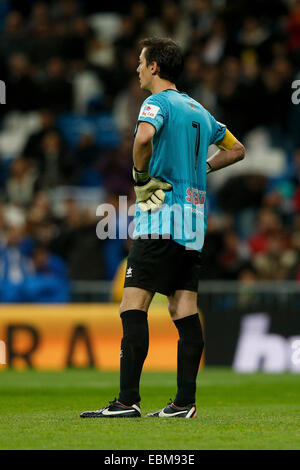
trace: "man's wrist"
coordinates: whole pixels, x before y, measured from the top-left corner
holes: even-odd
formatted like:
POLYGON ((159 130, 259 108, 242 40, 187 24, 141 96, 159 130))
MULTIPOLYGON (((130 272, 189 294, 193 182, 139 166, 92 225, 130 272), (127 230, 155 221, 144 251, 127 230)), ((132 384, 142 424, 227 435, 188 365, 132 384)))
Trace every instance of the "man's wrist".
POLYGON ((147 184, 147 183, 150 179, 150 177, 149 170, 140 171, 135 168, 135 166, 133 166, 133 178, 136 184, 138 185, 142 185, 147 184))
POLYGON ((210 172, 214 171, 210 163, 207 161, 206 164, 206 174, 210 173, 210 172))

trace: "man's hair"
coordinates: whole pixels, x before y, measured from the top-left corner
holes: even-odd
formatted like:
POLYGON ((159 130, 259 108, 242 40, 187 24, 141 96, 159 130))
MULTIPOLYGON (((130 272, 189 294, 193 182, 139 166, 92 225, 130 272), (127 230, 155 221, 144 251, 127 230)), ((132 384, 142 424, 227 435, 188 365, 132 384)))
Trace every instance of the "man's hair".
POLYGON ((147 38, 140 41, 141 47, 145 49, 145 56, 147 67, 153 62, 155 62, 159 65, 159 70, 158 74, 160 78, 168 80, 174 84, 182 72, 183 68, 183 55, 180 46, 170 38, 164 38, 150 37, 152 38, 147 38))

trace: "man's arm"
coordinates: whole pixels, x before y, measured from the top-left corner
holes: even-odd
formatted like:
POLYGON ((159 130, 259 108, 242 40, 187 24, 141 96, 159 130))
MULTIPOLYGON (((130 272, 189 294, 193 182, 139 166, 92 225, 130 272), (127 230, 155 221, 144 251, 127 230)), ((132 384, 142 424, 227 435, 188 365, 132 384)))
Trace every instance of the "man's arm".
POLYGON ((153 146, 152 139, 155 133, 155 127, 149 123, 145 122, 141 122, 138 127, 138 130, 135 138, 133 150, 133 159, 134 163, 133 172, 133 176, 135 183, 135 187, 134 187, 137 198, 137 202, 139 206, 143 211, 154 210, 158 209, 163 204, 165 197, 165 191, 168 191, 172 189, 172 185, 161 181, 155 178, 151 178, 149 172, 149 164, 153 151, 153 146))
POLYGON ((148 170, 149 163, 153 152, 153 148, 152 139, 155 133, 155 128, 152 124, 145 122, 140 122, 138 128, 134 143, 133 150, 133 159, 135 168, 140 172, 143 172, 148 170))
POLYGON ((222 140, 216 143, 220 150, 218 151, 207 160, 207 173, 221 169, 233 164, 243 159, 245 155, 245 148, 227 129, 225 135, 222 140))

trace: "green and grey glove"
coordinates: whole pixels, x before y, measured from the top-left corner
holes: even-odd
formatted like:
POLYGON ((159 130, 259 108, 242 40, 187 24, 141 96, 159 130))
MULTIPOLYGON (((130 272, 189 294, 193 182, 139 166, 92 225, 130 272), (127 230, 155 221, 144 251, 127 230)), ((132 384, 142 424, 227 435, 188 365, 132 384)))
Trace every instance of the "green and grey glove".
POLYGON ((209 162, 207 160, 206 165, 206 174, 207 174, 213 171, 213 170, 209 162))
POLYGON ((155 210, 159 209, 163 205, 165 198, 165 191, 169 191, 172 190, 172 185, 169 183, 161 181, 156 178, 151 178, 148 170, 142 172, 138 171, 134 166, 133 169, 133 176, 135 183, 134 187, 137 199, 138 206, 144 211, 155 210))

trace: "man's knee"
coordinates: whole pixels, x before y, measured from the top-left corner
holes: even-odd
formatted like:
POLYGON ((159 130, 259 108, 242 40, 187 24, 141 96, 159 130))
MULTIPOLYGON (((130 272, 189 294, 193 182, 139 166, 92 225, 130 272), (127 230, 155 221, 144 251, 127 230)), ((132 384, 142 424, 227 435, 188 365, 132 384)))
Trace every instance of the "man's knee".
POLYGON ((148 312, 151 301, 153 297, 153 293, 150 292, 143 289, 131 287, 126 287, 128 288, 124 288, 123 295, 119 310, 120 314, 128 310, 138 310, 148 312))
POLYGON ((176 291, 172 296, 168 297, 169 305, 169 312, 173 321, 189 316, 194 313, 197 309, 197 295, 195 292, 187 291, 176 291))
POLYGON ((191 311, 197 311, 197 307, 195 306, 193 310, 191 308, 183 306, 182 304, 177 304, 179 303, 175 301, 177 300, 169 300, 168 307, 169 313, 171 317, 172 321, 174 321, 188 317, 191 315, 191 311))
POLYGON ((172 320, 176 317, 177 309, 177 302, 173 299, 169 299, 168 306, 169 313, 172 319, 172 320))

